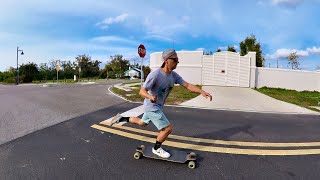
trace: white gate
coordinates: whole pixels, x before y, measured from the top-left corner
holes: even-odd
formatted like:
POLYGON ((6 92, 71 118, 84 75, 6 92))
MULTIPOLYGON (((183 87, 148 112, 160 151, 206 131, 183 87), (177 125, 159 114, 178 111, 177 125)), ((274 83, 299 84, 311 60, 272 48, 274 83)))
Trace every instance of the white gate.
POLYGON ((213 56, 209 55, 204 55, 202 61, 202 84, 205 85, 212 85, 214 80, 213 65, 213 56))
POLYGON ((202 79, 203 85, 231 86, 242 87, 249 87, 250 75, 250 58, 247 56, 240 56, 240 54, 232 52, 218 52, 211 56, 203 56, 203 62, 202 79))
POLYGON ((224 53, 219 53, 219 52, 214 54, 214 68, 213 66, 214 74, 214 80, 212 85, 225 86, 226 86, 226 54, 224 53))

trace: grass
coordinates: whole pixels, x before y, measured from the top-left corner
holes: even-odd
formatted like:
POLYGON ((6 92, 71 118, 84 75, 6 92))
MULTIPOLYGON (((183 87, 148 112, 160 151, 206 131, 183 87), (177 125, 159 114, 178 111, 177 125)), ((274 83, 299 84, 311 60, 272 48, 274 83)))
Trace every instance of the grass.
POLYGON ((320 110, 310 107, 313 106, 320 106, 320 92, 314 91, 300 91, 290 90, 278 88, 271 88, 263 87, 255 90, 276 99, 290 103, 315 111, 320 112, 320 110))
MULTIPOLYGON (((130 80, 133 82, 126 82, 122 84, 129 84, 140 83, 142 81, 140 80, 130 80)), ((144 82, 144 81, 143 80, 143 82, 144 82)))
MULTIPOLYGON (((93 82, 106 81, 106 79, 90 78, 91 79, 85 78, 81 78, 80 81, 74 81, 74 79, 60 79, 59 78, 58 83, 69 84, 79 83, 84 82, 82 83, 87 82, 93 82)), ((55 80, 45 80, 39 81, 40 80, 36 81, 31 82, 37 84, 46 83, 57 83, 57 81, 55 80)))
MULTIPOLYGON (((57 83, 57 82, 56 80, 45 80, 47 81, 44 80, 42 81, 33 81, 31 82, 36 84, 49 83, 57 83)), ((72 83, 77 83, 72 79, 65 79, 67 80, 62 79, 60 80, 59 81, 58 79, 58 83, 69 83, 67 84, 71 83, 74 84, 72 83)))
MULTIPOLYGON (((198 96, 198 94, 189 91, 182 86, 175 86, 172 90, 167 99, 165 104, 172 105, 177 105, 181 103, 189 100, 198 96)), ((143 102, 144 98, 143 98, 139 95, 140 85, 136 85, 134 86, 130 86, 133 88, 132 91, 126 91, 113 87, 112 90, 115 93, 129 100, 136 102, 143 102)), ((200 88, 201 88, 201 86, 197 86, 200 88)))

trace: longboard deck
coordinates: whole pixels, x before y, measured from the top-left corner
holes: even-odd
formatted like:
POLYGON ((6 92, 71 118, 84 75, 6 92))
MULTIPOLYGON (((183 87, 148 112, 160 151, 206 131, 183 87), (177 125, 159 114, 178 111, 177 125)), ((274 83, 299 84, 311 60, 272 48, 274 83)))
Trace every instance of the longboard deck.
POLYGON ((188 162, 188 166, 190 169, 194 169, 196 166, 196 154, 193 152, 188 153, 188 152, 177 150, 173 150, 167 151, 172 155, 168 158, 162 158, 154 154, 153 155, 152 148, 154 147, 150 146, 146 146, 142 145, 138 147, 137 147, 136 151, 134 154, 134 158, 136 159, 140 159, 141 157, 141 156, 149 158, 158 159, 168 161, 181 163, 185 163, 188 162))
POLYGON ((150 146, 146 146, 144 150, 142 152, 144 157, 158 159, 169 161, 175 162, 184 163, 189 160, 187 159, 189 153, 182 151, 177 150, 173 150, 167 151, 172 155, 168 158, 162 158, 156 155, 152 152, 152 148, 154 148, 150 146))

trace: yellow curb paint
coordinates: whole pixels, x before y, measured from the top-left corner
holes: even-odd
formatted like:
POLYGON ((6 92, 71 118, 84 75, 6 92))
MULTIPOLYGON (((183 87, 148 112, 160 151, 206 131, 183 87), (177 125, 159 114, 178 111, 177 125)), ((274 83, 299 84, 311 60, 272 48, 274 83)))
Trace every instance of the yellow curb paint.
MULTIPOLYGON (((290 150, 274 150, 252 149, 245 149, 229 148, 221 147, 207 146, 191 144, 171 141, 168 141, 168 140, 163 143, 164 145, 178 148, 195 150, 200 151, 212 152, 219 153, 235 154, 246 155, 254 155, 275 156, 279 156, 300 155, 305 155, 320 154, 320 149, 312 149, 290 150)), ((151 143, 154 143, 155 139, 156 138, 152 138, 135 134, 122 131, 94 124, 91 127, 102 131, 111 133, 119 135, 125 137, 151 143)))
MULTIPOLYGON (((263 147, 307 147, 320 146, 320 142, 304 142, 294 143, 278 143, 258 142, 252 142, 232 141, 227 141, 210 139, 196 138, 183 136, 173 135, 169 135, 169 137, 167 138, 173 139, 182 140, 200 143, 206 143, 224 145, 240 146, 263 147)), ((156 132, 145 130, 130 127, 117 125, 118 124, 114 124, 113 127, 139 133, 157 136, 158 133, 156 132)), ((107 125, 111 124, 106 122, 101 122, 100 124, 107 125)))

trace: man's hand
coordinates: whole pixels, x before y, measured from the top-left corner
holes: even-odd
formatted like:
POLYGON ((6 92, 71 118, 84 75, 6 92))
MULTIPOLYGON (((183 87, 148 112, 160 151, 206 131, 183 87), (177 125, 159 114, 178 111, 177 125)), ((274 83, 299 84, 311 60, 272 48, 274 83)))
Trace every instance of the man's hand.
POLYGON ((152 103, 155 103, 157 101, 157 97, 156 96, 152 96, 149 98, 152 103))
POLYGON ((187 89, 190 91, 201 94, 203 96, 206 98, 209 98, 210 101, 212 101, 212 96, 208 93, 202 90, 196 86, 192 84, 186 82, 185 81, 182 85, 187 89))
POLYGON ((201 93, 203 97, 204 96, 205 98, 209 98, 210 101, 212 101, 212 97, 211 94, 208 93, 204 91, 201 93))

